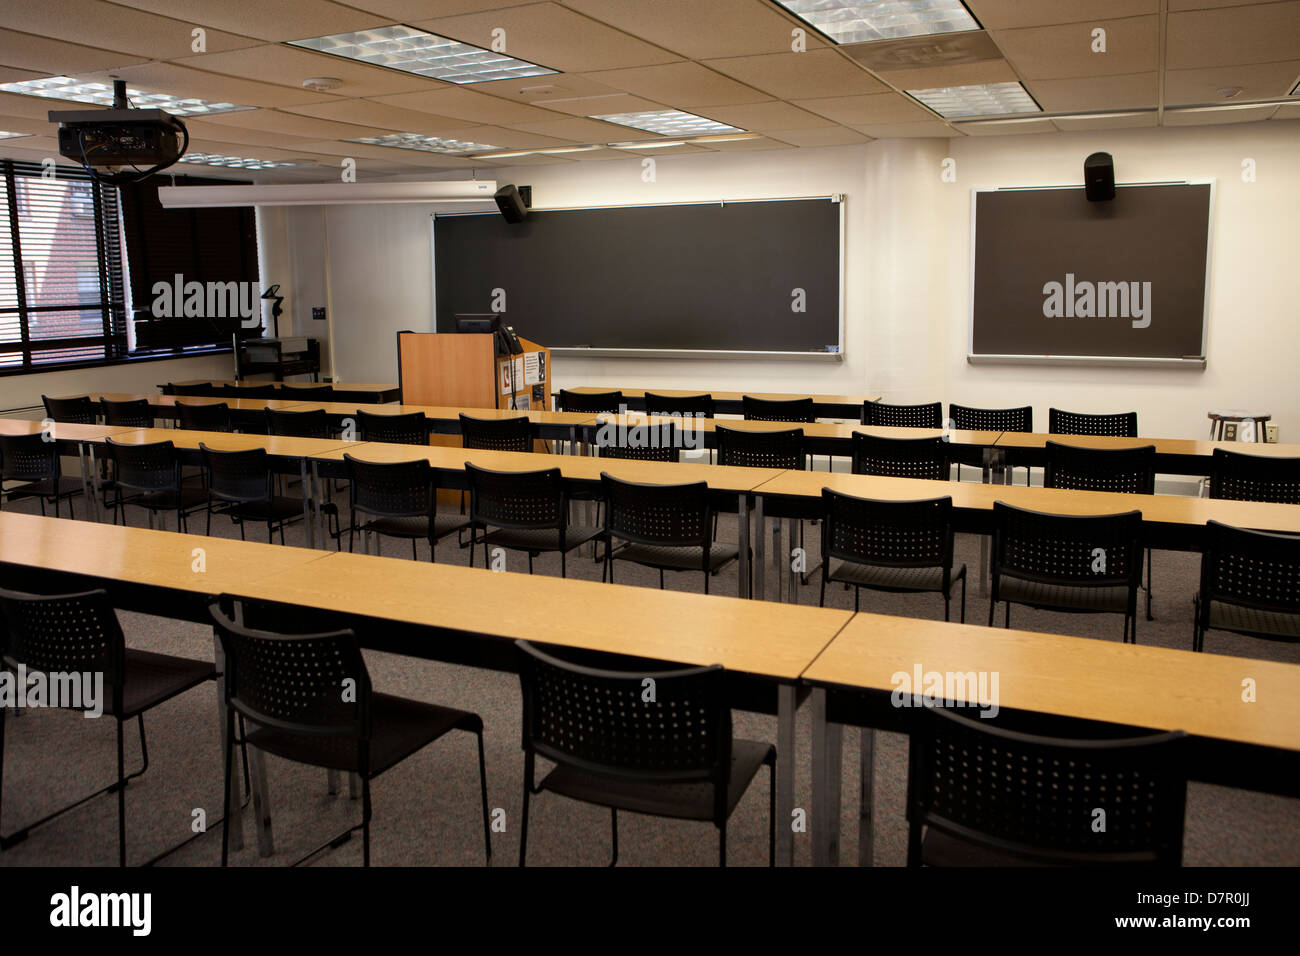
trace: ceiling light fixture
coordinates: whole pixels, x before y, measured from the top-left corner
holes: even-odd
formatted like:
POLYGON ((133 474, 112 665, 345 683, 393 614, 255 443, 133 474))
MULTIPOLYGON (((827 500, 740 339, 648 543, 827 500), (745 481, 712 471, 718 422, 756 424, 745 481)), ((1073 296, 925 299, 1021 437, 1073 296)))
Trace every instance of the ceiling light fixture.
MULTIPOLYGON (((114 91, 110 84, 87 82, 64 76, 51 77, 0 84, 0 92, 10 93, 107 106, 114 104, 114 91)), ((186 116, 248 110, 254 107, 175 96, 163 93, 151 93, 128 88, 127 95, 131 108, 160 108, 175 116, 186 116)))
POLYGON ((638 112, 596 115, 589 118, 668 136, 703 135, 718 133, 735 133, 743 131, 735 127, 679 110, 659 110, 638 112))
POLYGON ((381 136, 356 138, 345 140, 347 142, 423 151, 452 155, 462 155, 494 150, 494 146, 447 138, 411 133, 393 133, 381 136))
POLYGON ((917 90, 905 90, 908 94, 941 116, 948 118, 968 116, 983 116, 999 114, 1040 113, 1041 109, 1019 82, 1003 82, 917 90))
POLYGON ((336 56, 458 84, 466 84, 553 74, 555 70, 399 24, 374 29, 289 42, 292 45, 336 56))
POLYGON ((249 169, 263 169, 306 166, 315 165, 312 161, 286 161, 227 156, 216 154, 191 152, 180 158, 177 162, 212 166, 249 169))
POLYGON ((784 7, 839 44, 844 44, 978 30, 979 26, 960 0, 847 0, 776 0, 784 7))

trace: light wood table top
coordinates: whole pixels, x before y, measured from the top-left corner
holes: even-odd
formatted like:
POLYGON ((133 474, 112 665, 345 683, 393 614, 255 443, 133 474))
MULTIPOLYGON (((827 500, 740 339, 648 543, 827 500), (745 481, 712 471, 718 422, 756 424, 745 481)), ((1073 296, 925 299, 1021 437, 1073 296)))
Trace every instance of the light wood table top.
POLYGON ((246 582, 271 581, 290 570, 319 560, 328 553, 324 551, 91 522, 2 511, 0 515, 0 561, 54 571, 82 574, 111 580, 203 594, 238 592, 246 582), (195 547, 204 549, 205 572, 193 571, 195 547))
POLYGON ((802 676, 815 683, 892 692, 894 674, 905 671, 910 677, 919 663, 923 672, 997 672, 999 707, 1162 730, 1182 730, 1198 736, 1300 751, 1300 665, 1099 640, 861 613, 848 624, 802 676), (1242 702, 1243 679, 1256 681, 1256 702, 1242 702))
POLYGON ((328 452, 350 445, 338 439, 316 439, 250 434, 213 432, 178 429, 147 428, 130 430, 111 436, 115 442, 126 444, 146 444, 170 440, 178 449, 197 450, 201 442, 213 450, 224 451, 247 450, 262 447, 270 456, 309 459, 326 457, 328 452))
POLYGON ((1300 444, 1257 443, 1159 438, 1129 438, 1110 436, 1092 436, 1004 432, 996 443, 997 447, 1039 449, 1049 441, 1061 444, 1100 450, 1111 450, 1154 446, 1158 455, 1211 457, 1215 449, 1267 457, 1300 457, 1300 444))
POLYGON ((682 484, 703 481, 714 491, 741 493, 749 491, 781 473, 779 469, 754 468, 688 463, 655 462, 580 456, 474 450, 448 446, 429 446, 357 442, 313 456, 325 460, 342 460, 345 453, 361 460, 382 463, 427 460, 434 469, 463 472, 466 462, 485 469, 501 471, 535 471, 558 468, 565 479, 599 482, 602 471, 622 480, 652 484, 682 484))
MULTIPOLYGON (((859 424, 826 422, 797 423, 759 421, 734 418, 707 418, 675 419, 669 416, 650 416, 635 411, 624 415, 598 413, 594 423, 629 427, 641 424, 653 426, 675 422, 682 431, 693 429, 705 432, 713 432, 719 427, 741 431, 762 432, 775 432, 802 429, 806 437, 849 441, 854 432, 887 438, 902 439, 943 437, 943 429, 869 426, 859 424)), ((954 430, 947 433, 952 444, 993 446, 1002 433, 998 431, 980 431, 954 430)))
MULTIPOLYGON (((51 433, 56 441, 101 442, 108 436, 115 436, 135 430, 129 427, 54 422, 50 428, 51 433)), ((45 429, 43 422, 19 419, 0 419, 0 435, 22 436, 42 433, 45 429)))
POLYGON ((105 393, 93 392, 88 395, 95 403, 102 399, 115 402, 147 400, 152 408, 174 408, 177 404, 194 405, 211 405, 224 403, 233 411, 259 411, 266 408, 277 410, 305 410, 313 405, 302 400, 272 399, 249 399, 225 396, 186 396, 166 395, 155 393, 105 393))
POLYGON ((1068 515, 1105 515, 1140 510, 1144 521, 1184 525, 1203 525, 1210 519, 1238 527, 1300 534, 1300 505, 1225 500, 1161 495, 1140 495, 947 481, 867 476, 838 473, 787 471, 755 489, 759 494, 820 498, 822 487, 859 497, 886 500, 914 500, 950 496, 957 509, 990 510, 995 501, 1040 512, 1068 515))
POLYGON ((754 602, 742 599, 464 567, 348 553, 331 553, 318 562, 245 584, 240 596, 267 599, 426 626, 658 659, 694 666, 721 664, 725 669, 790 681, 798 677, 851 617, 851 611, 754 602))
MULTIPOLYGON (((879 396, 863 395, 842 395, 811 393, 774 393, 755 391, 722 391, 706 389, 680 389, 609 387, 580 387, 565 389, 570 392, 592 394, 620 391, 626 397, 643 398, 647 391, 653 394, 671 397, 694 397, 708 394, 716 401, 740 402, 744 396, 770 401, 784 401, 811 398, 818 404, 853 404, 860 405, 868 401, 878 400, 879 396)), ((552 395, 559 396, 560 390, 555 388, 552 395)))
POLYGON ((397 389, 397 384, 355 383, 289 383, 269 381, 243 381, 200 379, 169 382, 168 385, 188 386, 205 385, 241 387, 263 387, 269 385, 284 389, 318 387, 322 385, 329 385, 338 391, 371 392, 379 392, 397 389))
POLYGON ((430 420, 458 422, 461 413, 473 418, 497 420, 526 417, 533 423, 578 426, 594 421, 595 416, 591 413, 567 413, 536 409, 524 410, 388 403, 376 405, 360 405, 353 403, 332 401, 328 402, 308 401, 297 403, 293 410, 302 411, 319 408, 324 410, 330 415, 354 415, 359 411, 377 415, 395 415, 415 413, 424 413, 430 420))

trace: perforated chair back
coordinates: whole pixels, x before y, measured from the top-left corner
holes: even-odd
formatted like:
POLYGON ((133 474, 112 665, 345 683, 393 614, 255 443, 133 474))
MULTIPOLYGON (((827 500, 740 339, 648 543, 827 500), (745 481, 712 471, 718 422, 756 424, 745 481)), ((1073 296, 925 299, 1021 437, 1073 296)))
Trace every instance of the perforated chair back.
POLYGON ((515 452, 531 452, 533 448, 533 436, 531 422, 527 416, 498 419, 481 419, 468 416, 463 413, 459 415, 463 448, 515 452))
POLYGON ((427 416, 422 412, 405 413, 393 415, 369 412, 359 408, 355 414, 360 440, 364 441, 399 444, 429 445, 429 432, 427 416))
POLYGON ((424 460, 393 463, 377 463, 362 461, 345 452, 344 456, 349 484, 351 509, 380 517, 429 517, 431 521, 436 511, 435 483, 429 463, 424 460))
POLYGON ((731 714, 725 696, 725 673, 719 665, 646 673, 646 669, 621 671, 592 668, 563 661, 523 641, 517 641, 523 708, 523 739, 525 751, 586 772, 640 782, 680 783, 709 780, 717 785, 715 809, 725 819, 726 783, 731 762, 731 714), (645 678, 654 680, 654 701, 644 700, 645 678))
POLYGON ((948 479, 948 445, 941 437, 906 439, 886 438, 854 432, 852 436, 852 454, 851 467, 854 474, 940 480, 948 479))
POLYGON ((1186 793, 1185 734, 1181 731, 1120 739, 1078 740, 1036 736, 990 726, 988 722, 929 707, 918 710, 911 734, 908 783, 909 867, 923 864, 922 826, 969 844, 1043 865, 1176 866, 1181 864, 1186 793), (1105 811, 1105 828, 1096 828, 1097 809, 1105 811))
POLYGON ((48 417, 56 422, 79 424, 95 424, 97 420, 97 411, 94 402, 87 396, 68 398, 52 398, 48 396, 42 395, 42 400, 48 417))
POLYGON ((816 420, 814 404, 812 397, 789 400, 768 400, 742 395, 742 412, 745 420, 802 423, 810 423, 816 420))
POLYGON ((598 393, 576 392, 563 389, 560 392, 560 410, 565 412, 618 414, 626 404, 622 391, 613 391, 598 393))
POLYGON ((1094 414, 1080 413, 1051 408, 1049 412, 1049 432, 1055 434, 1092 435, 1122 437, 1138 437, 1137 412, 1106 414, 1094 414))
MULTIPOLYGON (((0 606, 3 610, 6 637, 0 648, 0 659, 12 669, 21 663, 30 672, 48 674, 103 674, 103 688, 112 695, 110 700, 101 701, 105 711, 120 714, 125 657, 124 637, 105 590, 53 595, 37 595, 0 588, 0 606)), ((48 702, 65 706, 73 702, 61 696, 48 702)), ((91 703, 83 698, 80 702, 89 707, 91 703)))
POLYGON ((604 501, 604 533, 633 543, 670 547, 702 547, 704 567, 708 567, 711 538, 711 511, 707 482, 672 485, 648 484, 622 481, 602 472, 601 476, 604 501))
POLYGON ((715 406, 711 394, 706 394, 687 396, 671 396, 652 393, 647 391, 644 396, 646 414, 657 416, 688 416, 711 418, 715 416, 715 406))
POLYGON ((823 489, 824 522, 822 534, 822 560, 835 559, 886 567, 915 568, 943 567, 945 576, 944 586, 953 561, 954 534, 951 520, 952 499, 948 497, 910 501, 889 501, 861 498, 823 489))
POLYGON ((1239 453, 1222 449, 1214 449, 1212 456, 1209 490, 1210 498, 1300 504, 1300 457, 1278 458, 1239 453))
POLYGON ((359 744, 370 737, 371 682, 353 632, 345 629, 315 634, 287 634, 249 629, 228 618, 215 602, 210 608, 215 630, 225 654, 225 694, 228 707, 258 725, 299 736, 332 736, 352 738, 359 744), (342 691, 347 680, 355 681, 355 695, 348 695, 342 691))
POLYGON ((996 502, 993 506, 994 527, 992 549, 993 601, 999 601, 999 576, 1006 574, 1036 582, 1076 587, 1101 587, 1128 586, 1135 595, 1142 567, 1139 539, 1141 528, 1141 511, 1134 511, 1112 515, 1086 516, 1047 514, 996 502))
POLYGON ((179 492, 181 480, 179 459, 172 441, 143 444, 121 444, 108 437, 107 444, 115 466, 115 482, 118 488, 146 493, 179 492))
POLYGON ((317 439, 330 438, 330 429, 327 412, 323 409, 315 409, 303 411, 287 411, 266 408, 267 435, 317 439))
POLYGON ((970 407, 950 402, 949 407, 949 417, 953 428, 960 430, 980 430, 1029 433, 1033 431, 1033 406, 994 409, 970 407))
POLYGON ((272 479, 268 454, 261 448, 225 451, 211 449, 201 442, 200 447, 208 477, 209 492, 214 498, 233 503, 252 503, 272 500, 272 479))
POLYGON ((29 435, 0 435, 0 480, 11 480, 29 482, 50 479, 56 484, 61 474, 61 466, 57 443, 45 440, 41 433, 29 435))
POLYGON ((169 382, 164 392, 174 396, 207 397, 220 394, 221 388, 210 382, 181 385, 169 382))
POLYGON ((1221 602, 1260 612, 1261 616, 1252 628, 1248 617, 1241 618, 1240 623, 1247 626, 1231 629, 1249 633, 1262 633, 1270 629, 1264 615, 1300 615, 1300 536, 1276 534, 1237 528, 1210 520, 1205 529, 1197 609, 1201 627, 1209 627, 1210 602, 1221 602))
POLYGON ((680 460, 679 435, 673 422, 630 424, 623 429, 611 426, 616 440, 608 444, 602 444, 602 429, 598 429, 596 442, 600 457, 605 458, 652 461, 676 462, 680 460), (620 437, 624 438, 622 442, 616 441, 620 437))
POLYGON ((937 402, 911 405, 899 405, 868 401, 863 406, 861 421, 863 425, 897 427, 942 428, 942 417, 941 404, 937 402))
POLYGON ((723 427, 719 425, 715 429, 719 465, 772 468, 794 470, 806 470, 806 444, 803 428, 775 431, 756 431, 723 427))
POLYGON ((101 403, 104 425, 138 428, 148 428, 154 426, 154 416, 147 399, 123 401, 113 401, 102 399, 101 403))
POLYGON ((503 472, 485 469, 466 463, 465 474, 470 494, 470 519, 474 524, 516 529, 557 529, 561 543, 564 539, 563 531, 566 524, 567 498, 559 468, 528 472, 503 472))
POLYGON ((229 406, 224 402, 212 404, 190 404, 177 401, 175 405, 179 416, 181 428, 190 430, 230 432, 232 428, 229 406))
POLYGON ((1150 446, 1128 449, 1100 449, 1082 448, 1048 441, 1045 446, 1046 456, 1044 487, 1053 488, 1135 494, 1154 494, 1155 460, 1155 446, 1150 446))

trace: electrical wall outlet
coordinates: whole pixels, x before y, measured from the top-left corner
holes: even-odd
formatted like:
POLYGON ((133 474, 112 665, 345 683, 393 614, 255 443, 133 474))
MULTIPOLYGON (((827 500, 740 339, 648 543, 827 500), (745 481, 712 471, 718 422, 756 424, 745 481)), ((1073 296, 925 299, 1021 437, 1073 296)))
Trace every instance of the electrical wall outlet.
POLYGON ((1234 422, 1224 422, 1223 441, 1234 442, 1238 440, 1238 423, 1234 422))
POLYGON ((1266 442, 1271 443, 1278 443, 1278 425, 1274 423, 1266 423, 1266 442))

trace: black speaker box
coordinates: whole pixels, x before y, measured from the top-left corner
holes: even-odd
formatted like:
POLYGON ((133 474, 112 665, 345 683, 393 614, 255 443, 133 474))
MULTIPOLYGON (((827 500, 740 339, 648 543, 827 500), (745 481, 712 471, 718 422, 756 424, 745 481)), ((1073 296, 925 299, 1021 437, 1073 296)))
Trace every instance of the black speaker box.
MULTIPOLYGON (((512 184, 508 184, 499 188, 494 197, 499 210, 509 223, 519 223, 527 217, 529 204, 519 188, 512 184)), ((524 187, 531 194, 530 187, 524 187)))
POLYGON ((1087 199, 1092 202, 1111 200, 1115 197, 1115 184, 1113 160, 1110 154, 1103 152, 1097 152, 1088 156, 1084 163, 1084 185, 1087 199))

